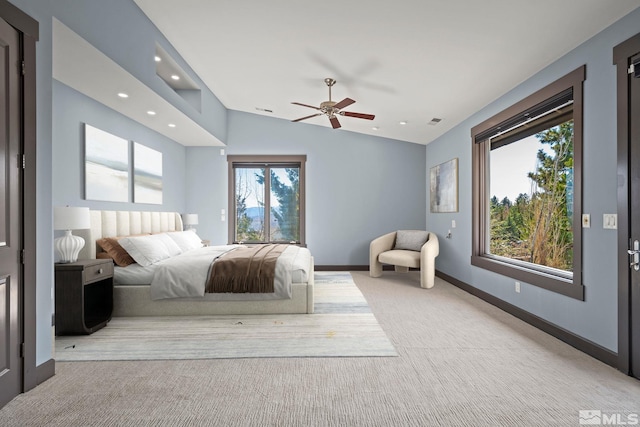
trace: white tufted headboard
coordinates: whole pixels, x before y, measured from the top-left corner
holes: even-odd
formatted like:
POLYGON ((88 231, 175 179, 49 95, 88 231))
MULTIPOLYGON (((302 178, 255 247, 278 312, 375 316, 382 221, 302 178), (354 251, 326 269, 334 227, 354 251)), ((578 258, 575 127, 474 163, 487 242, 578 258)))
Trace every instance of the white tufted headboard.
POLYGON ((102 249, 97 248, 96 241, 104 237, 110 237, 125 236, 149 233, 157 233, 171 231, 183 231, 183 225, 180 213, 173 212, 120 211, 106 211, 90 210, 91 222, 91 230, 78 230, 73 233, 85 238, 85 246, 80 252, 78 259, 96 259, 96 252, 102 249))

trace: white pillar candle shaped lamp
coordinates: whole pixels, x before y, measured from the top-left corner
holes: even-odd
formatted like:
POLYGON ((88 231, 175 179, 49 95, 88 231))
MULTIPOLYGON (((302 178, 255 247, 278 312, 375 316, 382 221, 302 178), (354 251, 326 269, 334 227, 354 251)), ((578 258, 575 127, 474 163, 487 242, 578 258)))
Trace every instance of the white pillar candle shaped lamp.
POLYGON ((65 235, 55 239, 54 246, 61 256, 60 263, 69 263, 77 261, 79 253, 86 243, 82 237, 72 235, 71 230, 86 229, 90 229, 90 217, 89 208, 81 207, 67 207, 54 207, 54 230, 65 230, 65 235))

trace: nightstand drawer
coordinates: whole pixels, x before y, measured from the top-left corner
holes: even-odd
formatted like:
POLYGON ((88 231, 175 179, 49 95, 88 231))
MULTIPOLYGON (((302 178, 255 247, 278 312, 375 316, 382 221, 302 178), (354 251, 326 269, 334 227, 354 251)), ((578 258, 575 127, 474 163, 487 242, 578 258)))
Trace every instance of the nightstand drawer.
POLYGON ((84 284, 86 284, 112 277, 113 275, 113 263, 101 263, 101 264, 90 266, 85 267, 84 272, 84 284))

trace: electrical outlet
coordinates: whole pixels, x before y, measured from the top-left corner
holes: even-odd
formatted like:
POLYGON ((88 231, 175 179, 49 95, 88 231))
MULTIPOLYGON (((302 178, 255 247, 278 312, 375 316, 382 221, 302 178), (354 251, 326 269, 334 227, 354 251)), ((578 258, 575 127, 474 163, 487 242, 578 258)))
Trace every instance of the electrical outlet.
POLYGON ((520 293, 520 288, 521 290, 520 284, 521 283, 516 281, 515 284, 515 291, 516 293, 520 293))
POLYGON ((453 220, 451 222, 451 228, 456 228, 456 222, 457 221, 453 220))
POLYGON ((590 220, 590 214, 582 214, 582 227, 585 228, 590 228, 591 223, 590 220))

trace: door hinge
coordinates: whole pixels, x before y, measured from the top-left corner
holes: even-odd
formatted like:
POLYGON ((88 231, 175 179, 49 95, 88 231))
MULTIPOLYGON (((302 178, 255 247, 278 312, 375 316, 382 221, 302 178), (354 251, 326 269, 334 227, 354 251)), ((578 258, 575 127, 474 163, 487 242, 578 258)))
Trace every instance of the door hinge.
POLYGON ((26 167, 26 156, 23 154, 18 154, 17 157, 17 167, 20 168, 25 169, 26 167))
POLYGON ((25 263, 25 251, 26 250, 22 249, 20 251, 20 263, 23 264, 25 263))
POLYGON ((23 358, 25 357, 25 344, 23 341, 20 345, 20 357, 23 358))
POLYGON ((21 74, 24 76, 26 73, 26 68, 25 61, 21 61, 21 74))

